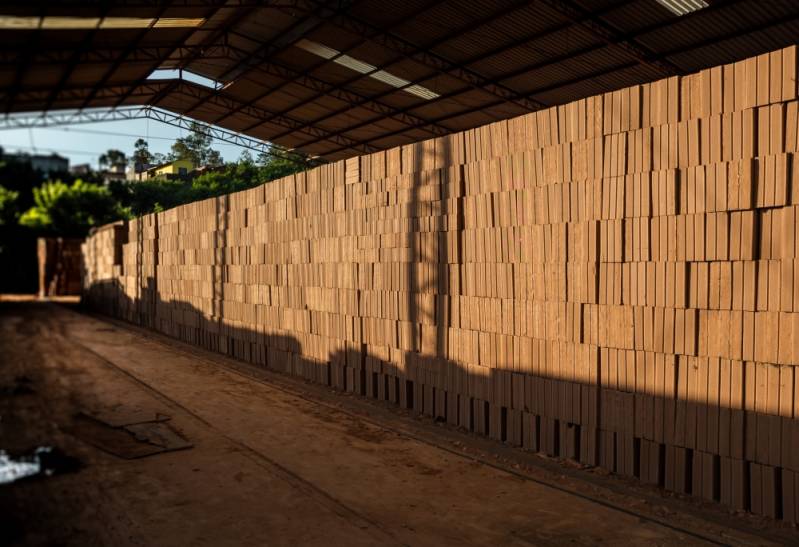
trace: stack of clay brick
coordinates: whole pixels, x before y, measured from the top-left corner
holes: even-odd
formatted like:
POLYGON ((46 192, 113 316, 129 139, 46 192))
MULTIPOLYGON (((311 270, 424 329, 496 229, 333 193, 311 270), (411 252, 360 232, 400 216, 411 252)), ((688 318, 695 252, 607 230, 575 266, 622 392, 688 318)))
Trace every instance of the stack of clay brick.
POLYGON ((697 73, 619 90, 456 134, 315 168, 244 192, 184 206, 129 222, 117 271, 96 262, 114 246, 101 230, 86 243, 87 292, 105 280, 117 285, 117 315, 197 345, 346 390, 392 402, 520 447, 578 460, 654 484, 790 521, 799 519, 799 291, 799 189, 796 51, 794 47, 697 73))
POLYGON ((82 298, 83 303, 103 313, 111 315, 117 315, 117 304, 119 300, 117 285, 120 276, 121 242, 125 240, 127 227, 124 222, 116 222, 94 230, 81 246, 82 259, 81 264, 82 298))
POLYGON ((37 239, 37 252, 39 276, 39 297, 71 295, 77 295, 81 293, 82 239, 54 237, 42 238, 37 239))

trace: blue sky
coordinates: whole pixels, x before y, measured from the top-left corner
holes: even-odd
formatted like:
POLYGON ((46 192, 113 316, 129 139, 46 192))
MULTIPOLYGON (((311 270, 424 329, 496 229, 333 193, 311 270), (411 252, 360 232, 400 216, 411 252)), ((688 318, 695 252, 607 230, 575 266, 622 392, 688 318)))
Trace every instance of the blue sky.
MULTIPOLYGON (((54 151, 70 159, 70 165, 89 163, 96 167, 100 155, 110 148, 120 149, 128 156, 133 152, 133 145, 137 138, 141 137, 148 141, 151 152, 167 153, 175 139, 186 134, 184 130, 152 120, 139 119, 121 121, 80 124, 47 128, 0 130, 0 145, 7 152, 23 152, 34 153, 34 148, 40 153, 48 154, 54 151)), ((212 146, 220 152, 225 161, 236 161, 244 148, 215 140, 212 146)), ((254 158, 258 154, 250 150, 254 158)))

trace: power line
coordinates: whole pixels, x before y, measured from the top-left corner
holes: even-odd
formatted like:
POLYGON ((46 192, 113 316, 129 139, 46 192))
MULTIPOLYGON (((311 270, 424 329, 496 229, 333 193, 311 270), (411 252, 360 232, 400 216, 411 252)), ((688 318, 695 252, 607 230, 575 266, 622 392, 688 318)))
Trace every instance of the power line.
MULTIPOLYGON (((67 132, 72 132, 90 134, 136 138, 141 138, 147 141, 151 139, 156 140, 163 140, 174 141, 178 139, 174 137, 152 136, 148 137, 138 134, 116 132, 97 130, 83 129, 67 127, 52 127, 50 128, 37 128, 40 129, 55 130, 67 132)), ((246 148, 239 145, 232 143, 223 142, 215 140, 214 145, 233 146, 240 148, 246 148)))
MULTIPOLYGON (((126 133, 105 131, 98 130, 82 129, 67 127, 54 127, 50 128, 41 128, 39 129, 54 130, 65 132, 72 132, 90 134, 125 137, 146 139, 169 140, 174 140, 176 138, 156 136, 148 137, 147 139, 144 136, 140 135, 126 133)), ((226 142, 221 144, 227 144, 226 142)))
POLYGON ((59 149, 38 146, 34 147, 17 145, 10 146, 15 150, 25 150, 35 152, 43 151, 50 152, 77 155, 98 156, 102 153, 86 151, 73 150, 58 148, 59 149))
MULTIPOLYGON (((148 137, 140 134, 116 132, 97 130, 83 129, 68 127, 39 127, 33 129, 42 130, 52 130, 64 132, 69 132, 100 135, 107 136, 113 136, 135 138, 141 138, 146 141, 153 140, 160 140, 173 141, 177 140, 177 137, 153 136, 148 137)), ((213 145, 232 146, 239 148, 247 148, 236 144, 219 141, 215 139, 213 145)), ((29 130, 33 131, 30 127, 29 130)), ((100 155, 102 152, 98 152, 100 155)))

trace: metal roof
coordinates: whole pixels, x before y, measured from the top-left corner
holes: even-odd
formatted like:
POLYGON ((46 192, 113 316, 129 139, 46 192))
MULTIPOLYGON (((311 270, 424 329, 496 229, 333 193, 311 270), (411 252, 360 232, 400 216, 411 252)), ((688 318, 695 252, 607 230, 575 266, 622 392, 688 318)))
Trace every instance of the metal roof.
POLYGON ((127 0, 104 2, 63 0, 59 2, 4 2, 0 10, 0 107, 6 113, 48 110, 149 105, 331 160, 387 148, 477 126, 571 100, 732 61, 799 42, 799 3, 795 0, 706 0, 707 7, 679 17, 657 0, 402 0, 251 0, 127 0), (150 79, 155 69, 183 69, 184 78, 150 79), (190 73, 219 81, 219 90, 190 81, 190 73))

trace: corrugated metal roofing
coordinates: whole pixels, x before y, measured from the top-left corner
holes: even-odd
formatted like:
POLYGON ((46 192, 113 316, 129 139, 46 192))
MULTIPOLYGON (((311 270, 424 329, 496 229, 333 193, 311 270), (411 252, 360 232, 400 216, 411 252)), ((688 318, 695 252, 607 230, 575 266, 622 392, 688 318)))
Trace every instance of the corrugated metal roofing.
POLYGON ((338 159, 475 126, 577 98, 739 59, 795 43, 799 34, 799 3, 794 0, 707 0, 708 7, 680 17, 656 0, 406 0, 400 3, 381 0, 125 0, 109 6, 83 0, 65 0, 45 8, 30 2, 3 2, 0 16, 34 17, 49 16, 91 17, 202 18, 200 27, 50 30, 38 28, 0 31, 0 106, 6 113, 36 110, 149 104, 329 159, 338 159), (216 91, 184 80, 148 81, 148 76, 158 68, 180 68, 227 84, 216 91))

